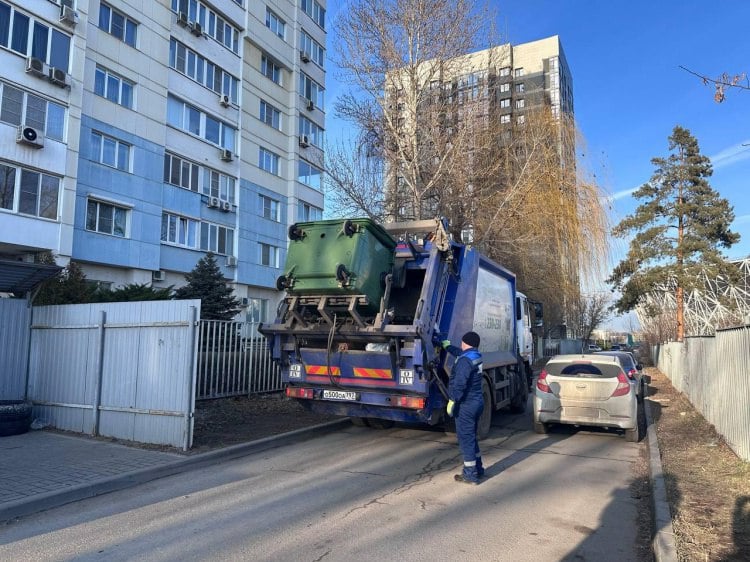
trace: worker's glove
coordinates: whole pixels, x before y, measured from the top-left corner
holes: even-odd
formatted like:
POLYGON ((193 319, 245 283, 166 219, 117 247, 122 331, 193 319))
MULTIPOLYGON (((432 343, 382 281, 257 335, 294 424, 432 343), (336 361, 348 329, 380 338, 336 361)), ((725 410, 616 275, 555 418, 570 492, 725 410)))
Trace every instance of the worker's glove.
POLYGON ((453 400, 449 400, 447 404, 447 414, 451 417, 453 417, 455 403, 453 400))
POLYGON ((440 345, 445 349, 447 349, 451 344, 450 340, 443 340, 440 345))

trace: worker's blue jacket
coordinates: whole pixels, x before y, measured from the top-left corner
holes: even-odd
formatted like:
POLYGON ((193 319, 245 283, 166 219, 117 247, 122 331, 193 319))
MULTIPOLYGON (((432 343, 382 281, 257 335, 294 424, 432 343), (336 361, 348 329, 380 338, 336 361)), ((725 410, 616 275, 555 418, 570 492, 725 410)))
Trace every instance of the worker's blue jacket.
POLYGON ((475 401, 482 403, 483 399, 482 392, 482 380, 481 371, 482 359, 481 355, 476 348, 470 348, 463 352, 458 347, 450 345, 446 350, 457 358, 452 370, 449 382, 448 392, 449 398, 458 404, 475 401))

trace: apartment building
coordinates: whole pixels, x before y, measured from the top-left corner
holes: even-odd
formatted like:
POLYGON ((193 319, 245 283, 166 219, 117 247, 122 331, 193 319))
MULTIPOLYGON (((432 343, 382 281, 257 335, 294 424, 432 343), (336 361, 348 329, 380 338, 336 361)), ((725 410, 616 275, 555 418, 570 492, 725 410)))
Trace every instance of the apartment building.
POLYGON ((279 297, 275 284, 285 260, 288 226, 296 221, 321 218, 324 204, 321 186, 325 106, 325 3, 311 0, 0 0, 0 147, 0 256, 29 261, 37 251, 51 250, 62 266, 71 259, 81 263, 89 280, 112 286, 151 282, 158 287, 184 284, 184 276, 208 250, 216 255, 223 272, 253 320, 266 320, 279 297))

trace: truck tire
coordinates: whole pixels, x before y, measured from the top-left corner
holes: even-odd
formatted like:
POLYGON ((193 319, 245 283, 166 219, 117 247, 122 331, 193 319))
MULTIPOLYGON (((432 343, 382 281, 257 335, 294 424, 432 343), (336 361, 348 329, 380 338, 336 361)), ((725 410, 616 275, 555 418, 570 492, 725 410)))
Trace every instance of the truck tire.
POLYGON ((528 398, 528 387, 525 380, 521 380, 517 386, 516 392, 511 400, 510 407, 510 412, 517 414, 523 413, 526 409, 528 398))
POLYGON ((0 436, 8 436, 26 433, 30 427, 32 419, 32 407, 31 402, 20 400, 2 400, 0 403, 0 436))
POLYGON ((485 378, 482 381, 483 411, 477 423, 477 440, 484 440, 489 434, 492 420, 493 410, 492 398, 489 385, 485 378))
POLYGON ((389 429, 394 426, 395 422, 391 420, 376 418, 366 418, 366 422, 371 428, 376 429, 389 429))

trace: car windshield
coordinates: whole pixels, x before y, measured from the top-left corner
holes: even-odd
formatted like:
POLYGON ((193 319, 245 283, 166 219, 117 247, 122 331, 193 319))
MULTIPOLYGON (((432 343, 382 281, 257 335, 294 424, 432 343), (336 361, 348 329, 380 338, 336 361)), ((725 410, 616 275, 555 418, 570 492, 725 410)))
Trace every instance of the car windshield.
POLYGON ((545 368, 548 374, 553 376, 588 377, 612 378, 617 377, 621 370, 617 365, 609 363, 602 364, 584 363, 548 363, 545 368))

